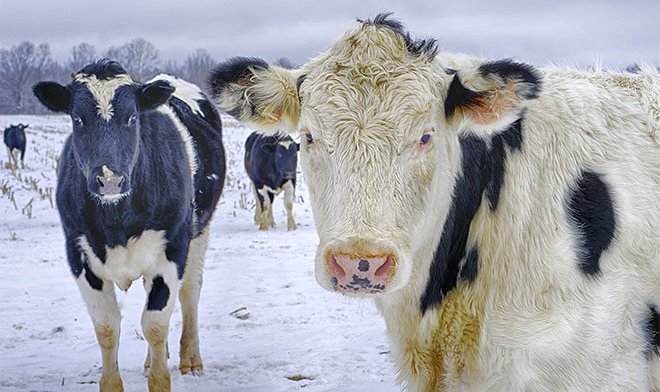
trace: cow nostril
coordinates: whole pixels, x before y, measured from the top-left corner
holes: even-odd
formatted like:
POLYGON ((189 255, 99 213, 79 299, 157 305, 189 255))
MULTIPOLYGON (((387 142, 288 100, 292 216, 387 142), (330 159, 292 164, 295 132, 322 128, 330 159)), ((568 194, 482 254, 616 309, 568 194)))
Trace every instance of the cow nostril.
POLYGON ((101 176, 97 176, 96 179, 97 185, 101 188, 103 188, 105 184, 104 185, 103 178, 101 176))
POLYGON ((335 254, 331 254, 328 262, 334 271, 337 276, 342 277, 346 275, 346 273, 342 267, 338 264, 334 255, 335 254))
POLYGON ((391 255, 388 255, 386 260, 385 263, 378 268, 375 273, 375 276, 381 276, 385 275, 393 264, 393 259, 391 255))
POLYGON ((122 176, 120 177, 119 178, 118 184, 117 186, 121 188, 125 180, 126 179, 122 176))
POLYGON ((369 270, 370 266, 368 261, 364 259, 360 259, 362 260, 359 260, 358 267, 359 271, 363 272, 367 272, 369 270))

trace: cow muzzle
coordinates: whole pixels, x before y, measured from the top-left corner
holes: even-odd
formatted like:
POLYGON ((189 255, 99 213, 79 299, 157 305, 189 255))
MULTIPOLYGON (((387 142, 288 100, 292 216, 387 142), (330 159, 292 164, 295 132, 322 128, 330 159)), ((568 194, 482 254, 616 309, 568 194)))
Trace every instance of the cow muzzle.
POLYGON ((399 258, 395 246, 385 241, 370 241, 362 239, 353 239, 343 242, 333 241, 324 251, 325 270, 327 274, 327 282, 320 282, 322 286, 332 289, 343 294, 357 296, 374 295, 384 292, 388 289, 395 274, 399 258))
POLYGON ((106 165, 103 165, 100 169, 95 171, 90 186, 90 192, 97 195, 104 201, 111 201, 120 199, 130 191, 126 177, 127 176, 117 173, 106 165))

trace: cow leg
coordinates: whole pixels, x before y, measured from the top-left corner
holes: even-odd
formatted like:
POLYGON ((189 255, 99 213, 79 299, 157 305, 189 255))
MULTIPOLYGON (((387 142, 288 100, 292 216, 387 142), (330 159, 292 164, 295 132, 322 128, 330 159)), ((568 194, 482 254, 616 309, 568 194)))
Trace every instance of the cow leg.
POLYGON ((275 228, 276 224, 273 215, 273 203, 275 195, 275 194, 269 191, 268 194, 269 201, 268 220, 270 227, 275 228))
POLYGON ((170 320, 179 288, 180 282, 177 276, 176 264, 167 260, 163 254, 162 260, 148 275, 144 274, 144 286, 147 293, 148 299, 143 312, 141 322, 144 336, 149 345, 148 357, 149 361, 148 386, 150 392, 170 391, 171 387, 169 371, 167 365, 168 350, 167 343, 170 320))
POLYGON ((21 162, 21 168, 23 169, 25 168, 24 164, 24 160, 25 150, 26 149, 21 150, 20 158, 21 162))
POLYGON ((102 375, 99 383, 100 391, 123 391, 123 384, 118 369, 117 357, 120 332, 120 325, 121 317, 114 291, 114 284, 109 281, 103 281, 96 277, 85 264, 84 270, 76 280, 79 289, 93 323, 97 339, 102 355, 102 375))
POLYGON ((295 186, 293 181, 289 180, 283 185, 285 206, 287 214, 287 226, 288 230, 296 230, 297 226, 294 219, 292 210, 293 206, 293 202, 295 198, 295 186))
POLYGON ((201 374, 203 370, 203 364, 201 358, 199 347, 198 326, 198 304, 203 278, 204 259, 208 243, 209 233, 210 227, 207 226, 202 232, 200 236, 192 240, 189 248, 187 260, 181 288, 179 292, 179 300, 181 304, 183 324, 182 333, 180 341, 180 370, 183 375, 191 371, 195 376, 201 374))
POLYGON ((262 201, 262 205, 261 212, 259 218, 259 230, 268 230, 270 223, 270 219, 272 206, 271 202, 272 198, 270 192, 264 187, 258 190, 259 200, 262 201))
POLYGON ((255 183, 251 183, 251 188, 253 192, 255 201, 255 211, 254 220, 255 224, 260 224, 260 219, 262 208, 261 208, 263 201, 254 184, 255 183))

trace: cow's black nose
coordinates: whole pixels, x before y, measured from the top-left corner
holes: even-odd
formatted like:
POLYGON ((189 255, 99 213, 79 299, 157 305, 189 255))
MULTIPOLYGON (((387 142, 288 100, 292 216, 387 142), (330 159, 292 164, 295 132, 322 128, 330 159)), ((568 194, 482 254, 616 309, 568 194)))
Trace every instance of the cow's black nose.
POLYGON ((124 182, 124 176, 113 176, 109 178, 106 178, 102 176, 97 176, 97 180, 99 187, 99 193, 105 196, 116 195, 121 193, 121 188, 124 182))

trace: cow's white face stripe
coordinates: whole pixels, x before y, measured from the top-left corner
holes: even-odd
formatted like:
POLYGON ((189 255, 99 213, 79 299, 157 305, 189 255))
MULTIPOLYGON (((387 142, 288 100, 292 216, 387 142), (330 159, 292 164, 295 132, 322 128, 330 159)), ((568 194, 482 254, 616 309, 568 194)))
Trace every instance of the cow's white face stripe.
POLYGON ((128 74, 120 74, 108 79, 99 79, 94 75, 78 74, 74 76, 74 81, 84 84, 93 96, 97 102, 98 115, 106 121, 110 120, 114 114, 113 110, 114 110, 111 102, 118 87, 125 85, 130 85, 134 82, 128 74))
POLYGON ((291 148, 290 147, 294 142, 290 140, 284 140, 286 141, 282 141, 278 142, 279 144, 287 149, 291 148))

